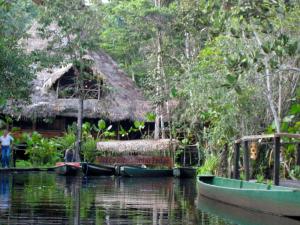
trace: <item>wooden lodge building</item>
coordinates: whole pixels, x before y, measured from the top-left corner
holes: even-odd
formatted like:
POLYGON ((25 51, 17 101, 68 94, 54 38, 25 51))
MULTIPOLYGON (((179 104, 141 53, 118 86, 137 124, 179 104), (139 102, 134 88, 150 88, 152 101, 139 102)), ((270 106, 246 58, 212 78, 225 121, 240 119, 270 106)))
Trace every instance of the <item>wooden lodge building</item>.
MULTIPOLYGON (((45 68, 37 72, 35 78, 32 83, 32 92, 28 103, 17 101, 9 101, 5 107, 0 110, 1 117, 9 116, 14 119, 9 128, 16 127, 20 128, 20 132, 24 131, 29 132, 35 130, 45 136, 54 136, 61 135, 69 125, 76 121, 78 110, 78 99, 74 96, 75 84, 74 65, 66 63, 64 66, 58 67, 45 68)), ((92 62, 90 67, 85 70, 91 76, 84 81, 84 97, 83 120, 95 123, 101 118, 113 124, 114 130, 121 124, 124 128, 130 121, 139 120, 145 120, 145 115, 153 109, 147 100, 146 101, 141 92, 135 85, 133 81, 120 69, 115 61, 108 55, 102 51, 88 52, 84 58, 92 62)), ((30 29, 28 38, 22 41, 25 48, 29 53, 36 50, 43 50, 47 48, 48 41, 41 38, 37 31, 38 24, 34 23, 30 29)), ((54 27, 51 29, 58 29, 54 27)))

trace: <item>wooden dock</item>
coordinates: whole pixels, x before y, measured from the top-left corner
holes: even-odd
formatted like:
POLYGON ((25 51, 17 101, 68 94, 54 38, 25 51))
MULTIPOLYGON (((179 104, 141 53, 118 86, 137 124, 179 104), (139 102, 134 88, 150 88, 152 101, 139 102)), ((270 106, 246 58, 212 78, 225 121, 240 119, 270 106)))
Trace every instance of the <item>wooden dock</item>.
POLYGON ((27 172, 44 171, 54 171, 54 168, 56 167, 51 167, 43 168, 39 167, 29 168, 18 168, 13 167, 9 168, 0 168, 0 173, 18 172, 27 172))

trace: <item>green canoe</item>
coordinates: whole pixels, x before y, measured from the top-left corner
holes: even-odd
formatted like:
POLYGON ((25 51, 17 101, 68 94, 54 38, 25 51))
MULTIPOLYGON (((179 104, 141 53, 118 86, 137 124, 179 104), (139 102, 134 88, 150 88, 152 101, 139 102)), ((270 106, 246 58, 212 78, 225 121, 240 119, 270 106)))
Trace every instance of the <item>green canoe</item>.
POLYGON ((260 212, 268 213, 283 216, 296 217, 300 217, 300 189, 277 186, 273 186, 238 180, 224 178, 213 176, 198 176, 199 189, 199 193, 204 196, 228 204, 260 212))
POLYGON ((120 175, 124 176, 133 177, 162 177, 173 176, 173 170, 171 169, 153 169, 138 167, 125 166, 121 166, 120 169, 120 175))
POLYGON ((114 166, 106 165, 95 164, 91 163, 84 162, 82 163, 81 164, 82 168, 82 172, 83 172, 85 176, 110 176, 115 175, 115 168, 114 166))

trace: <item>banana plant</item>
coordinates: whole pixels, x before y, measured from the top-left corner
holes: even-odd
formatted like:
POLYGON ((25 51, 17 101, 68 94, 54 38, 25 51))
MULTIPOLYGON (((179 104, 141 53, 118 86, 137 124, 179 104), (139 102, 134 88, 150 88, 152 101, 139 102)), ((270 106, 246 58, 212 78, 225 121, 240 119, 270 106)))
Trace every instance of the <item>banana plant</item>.
POLYGON ((115 132, 110 130, 112 129, 112 125, 107 126, 105 121, 102 119, 98 121, 97 126, 94 125, 93 128, 97 133, 97 139, 108 138, 114 137, 115 136, 115 132))
POLYGON ((134 121, 133 127, 130 127, 129 131, 128 132, 128 133, 135 132, 139 131, 141 134, 141 136, 142 134, 143 136, 142 131, 145 127, 145 123, 142 121, 134 121))

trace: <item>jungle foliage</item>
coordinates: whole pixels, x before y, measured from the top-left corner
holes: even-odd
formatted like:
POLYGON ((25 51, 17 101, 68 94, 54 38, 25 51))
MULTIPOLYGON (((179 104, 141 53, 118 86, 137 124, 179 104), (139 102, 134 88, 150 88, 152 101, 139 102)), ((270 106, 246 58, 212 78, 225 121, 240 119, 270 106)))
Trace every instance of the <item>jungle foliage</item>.
POLYGON ((26 28, 28 28, 29 22, 35 14, 35 10, 31 7, 32 5, 31 1, 27 0, 23 1, 12 1, 0 0, 0 78, 1 82, 0 97, 0 105, 4 105, 7 99, 25 99, 29 96, 30 88, 30 82, 33 77, 33 68, 30 66, 33 62, 31 57, 25 53, 25 51, 19 43, 20 39, 25 37, 26 28))
MULTIPOLYGON (((90 1, 88 5, 82 0, 54 1, 46 1, 36 8, 41 22, 46 26, 56 20, 64 37, 69 38, 69 44, 57 49, 56 53, 67 54, 72 62, 79 66, 85 63, 83 59, 85 52, 91 49, 101 48, 111 55, 144 92, 155 106, 155 118, 156 126, 161 126, 160 137, 171 136, 182 141, 182 145, 197 144, 207 159, 218 158, 224 145, 241 136, 255 134, 281 132, 299 133, 300 99, 299 77, 300 69, 300 29, 300 7, 299 0, 263 0, 242 1, 204 0, 110 0, 104 4, 99 0, 90 1), (170 113, 173 102, 178 107, 170 113)), ((14 56, 22 53, 16 44, 19 37, 8 33, 0 38, 1 55, 5 51, 14 55, 6 58, 0 55, 1 59, 9 60, 0 69, 14 75, 19 70, 25 71, 28 62, 26 56, 19 59, 17 64, 11 63, 14 56), (13 44, 11 48, 7 47, 6 41, 13 44)), ((24 15, 28 15, 25 3, 0 1, 0 9, 6 14, 13 12, 11 6, 16 6, 24 15)), ((298 167, 294 168, 295 160, 295 147, 284 146, 284 161, 293 167, 290 173, 298 173, 298 167)), ((107 125, 100 121, 95 127, 97 138, 113 135, 107 125)), ((94 144, 84 133, 87 128, 83 126, 83 138, 87 140, 85 148, 94 144)), ((0 16, 1 20, 8 24, 10 17, 0 16)), ((135 131, 142 130, 143 124, 136 124, 135 131)), ((127 131, 121 129, 121 136, 128 136, 127 131)), ((13 85, 7 82, 8 90, 14 90, 13 85)), ((22 82, 28 83, 27 76, 22 82)), ((0 92, 10 93, 4 89, 0 92)), ((9 98, 8 94, 3 97, 9 98)))

